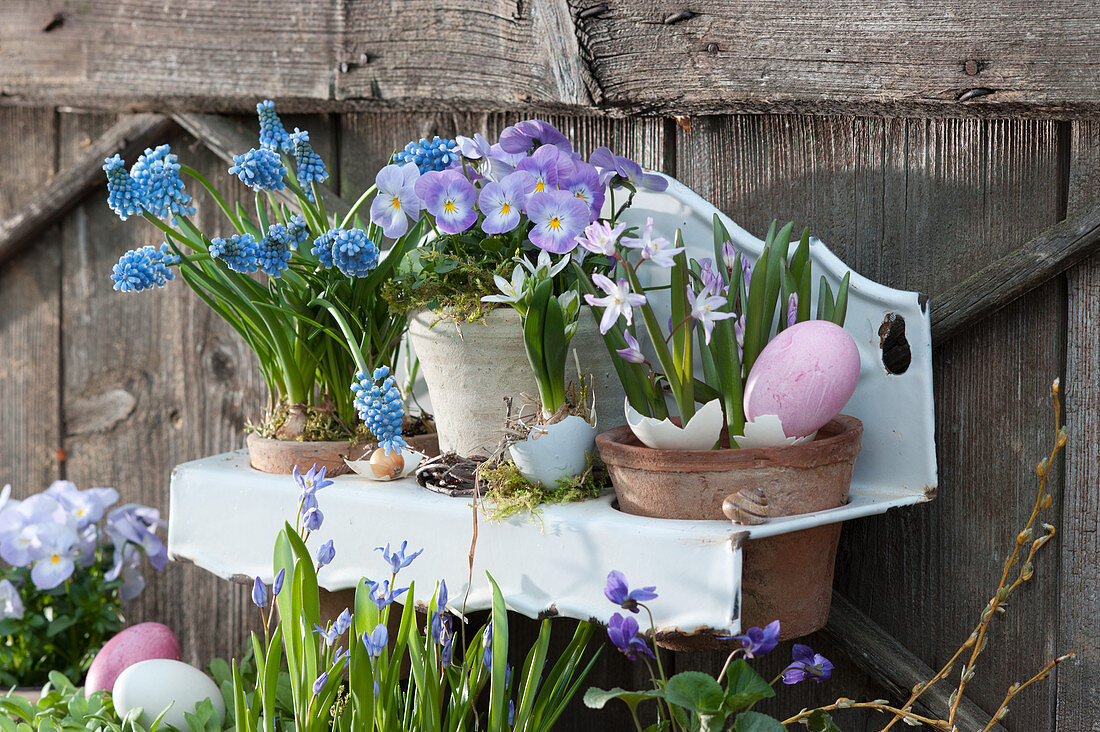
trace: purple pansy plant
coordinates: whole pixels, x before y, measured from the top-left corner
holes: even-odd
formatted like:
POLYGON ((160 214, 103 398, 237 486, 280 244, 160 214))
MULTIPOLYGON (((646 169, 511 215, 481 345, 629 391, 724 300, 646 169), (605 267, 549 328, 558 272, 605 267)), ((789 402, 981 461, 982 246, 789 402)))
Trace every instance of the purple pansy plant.
POLYGON ((415 192, 422 202, 424 207, 435 219, 437 228, 444 234, 458 234, 467 230, 478 218, 475 204, 477 193, 472 183, 460 172, 453 170, 429 171, 421 175, 414 185, 415 192))
POLYGON ((385 236, 391 238, 398 238, 408 231, 409 221, 419 219, 422 205, 415 188, 420 175, 419 168, 413 163, 400 164, 393 164, 383 167, 376 176, 377 195, 371 204, 370 213, 371 221, 381 227, 385 236))
POLYGON ((580 199, 567 191, 553 190, 533 193, 527 201, 527 214, 534 225, 529 234, 530 241, 538 248, 551 253, 562 254, 572 251, 577 245, 577 236, 590 221, 589 207, 580 199))

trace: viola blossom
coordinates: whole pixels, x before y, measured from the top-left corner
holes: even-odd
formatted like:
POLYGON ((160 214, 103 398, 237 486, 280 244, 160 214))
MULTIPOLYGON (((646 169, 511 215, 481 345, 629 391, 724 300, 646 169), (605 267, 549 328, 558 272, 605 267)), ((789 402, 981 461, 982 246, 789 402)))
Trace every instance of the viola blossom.
POLYGON ((834 667, 831 662, 807 646, 799 644, 794 644, 792 651, 793 662, 782 673, 782 680, 784 684, 793 685, 809 679, 817 683, 828 680, 831 676, 834 667))
POLYGON ((601 181, 598 170, 593 166, 583 161, 573 161, 573 172, 568 177, 559 180, 559 188, 568 191, 588 205, 590 210, 590 220, 595 220, 599 215, 604 205, 605 187, 601 181))
POLYGON ((614 613, 608 621, 607 631, 609 638, 616 647, 631 661, 636 661, 639 653, 655 658, 645 639, 638 635, 639 626, 632 616, 623 616, 619 613, 614 613))
POLYGON ((388 645, 388 630, 385 623, 379 623, 369 635, 363 633, 363 643, 368 653, 371 658, 376 658, 382 654, 386 649, 388 645))
POLYGON ((788 304, 786 316, 786 327, 790 327, 796 324, 798 316, 798 298, 797 293, 791 293, 788 300, 788 304))
POLYGON ((322 183, 329 177, 324 163, 310 145, 308 132, 297 129, 289 137, 289 142, 295 162, 296 174, 296 179, 307 199, 311 201, 315 200, 312 188, 313 182, 322 183))
POLYGON ((755 627, 749 628, 744 635, 720 638, 724 640, 736 640, 741 642, 743 647, 746 658, 755 658, 769 653, 777 646, 780 632, 780 620, 774 620, 763 628, 755 627))
POLYGON ((634 293, 630 291, 629 285, 625 279, 621 279, 615 282, 599 272, 592 275, 593 282, 608 294, 604 297, 596 297, 591 294, 585 294, 585 301, 590 305, 603 307, 604 311, 600 324, 600 331, 603 335, 613 326, 620 316, 624 318, 627 325, 632 324, 632 317, 633 307, 642 305, 647 301, 644 294, 634 293))
POLYGON ((139 292, 165 286, 169 280, 174 279, 174 273, 168 268, 179 264, 180 257, 170 252, 167 244, 162 244, 160 248, 150 245, 126 252, 114 266, 110 278, 114 282, 113 289, 122 292, 139 292))
POLYGON ((406 554, 408 542, 404 540, 397 551, 391 552, 389 543, 384 547, 376 547, 375 550, 383 552, 383 558, 390 566, 393 574, 397 574, 402 569, 408 566, 424 551, 423 548, 408 556, 406 554))
POLYGON ((589 158, 590 163, 603 171, 603 178, 609 181, 613 187, 622 187, 628 185, 636 190, 640 188, 656 192, 664 191, 668 185, 667 180, 660 175, 649 173, 645 173, 639 164, 627 158, 615 155, 606 147, 598 147, 589 158))
POLYGON ((509 127, 502 131, 499 140, 500 147, 504 152, 512 154, 526 153, 533 147, 550 145, 554 146, 567 153, 572 152, 572 146, 568 138, 550 123, 542 120, 533 119, 523 121, 509 127))
POLYGON ((525 270, 522 266, 518 265, 514 268, 510 281, 499 275, 494 275, 494 281, 501 294, 484 296, 480 299, 485 302, 512 304, 519 304, 528 293, 525 270))
POLYGON ((333 542, 331 539, 321 545, 317 552, 316 559, 318 569, 323 566, 330 564, 333 560, 336 554, 333 542))
POLYGON ((265 147, 261 147, 233 157, 234 164, 227 170, 231 175, 235 175, 247 186, 257 192, 266 190, 271 191, 283 190, 286 186, 284 177, 288 172, 277 153, 265 147))
POLYGON ((534 179, 534 193, 542 192, 557 189, 569 180, 575 169, 574 162, 570 156, 552 145, 542 145, 531 156, 523 159, 516 166, 516 172, 522 171, 527 173, 534 179))
POLYGON ((527 196, 534 191, 535 181, 527 172, 515 172, 499 182, 490 182, 483 187, 478 198, 478 207, 484 216, 482 227, 486 234, 494 235, 511 231, 519 224, 527 196))
POLYGON ((582 201, 566 191, 555 190, 532 194, 527 203, 527 216, 534 225, 528 235, 531 242, 542 250, 557 254, 567 253, 577 247, 576 237, 590 221, 588 206, 582 201))
POLYGON ((486 138, 479 133, 475 133, 472 138, 461 135, 457 135, 455 139, 458 150, 463 157, 472 160, 482 160, 489 157, 491 150, 491 145, 486 138))
POLYGON ((685 251, 684 247, 672 247, 671 243, 663 237, 653 237, 653 222, 652 217, 647 217, 647 221, 637 237, 627 237, 622 240, 622 244, 627 247, 641 250, 641 259, 648 260, 661 267, 670 268, 675 265, 674 256, 685 251))
POLYGON ((0 620, 9 619, 22 619, 24 615, 25 609, 18 590, 10 580, 5 579, 0 581, 0 620))
POLYGON ((281 149, 289 154, 292 150, 289 144, 289 135, 285 129, 278 115, 275 111, 273 100, 264 100, 257 104, 256 109, 260 125, 259 142, 262 147, 276 152, 281 149))
POLYGON ((689 285, 686 291, 688 304, 691 309, 690 317, 703 326, 705 342, 709 345, 712 331, 716 321, 735 317, 735 313, 718 310, 727 304, 726 298, 711 294, 706 289, 697 296, 689 285))
POLYGON ((113 567, 104 574, 105 579, 112 582, 121 579, 123 583, 119 590, 120 600, 125 603, 139 596, 145 587, 145 580, 139 570, 143 554, 141 549, 131 543, 126 543, 120 552, 116 550, 113 567))
POLYGON ((141 549, 157 571, 163 571, 168 563, 167 548, 156 533, 157 528, 166 527, 166 523, 161 518, 158 510, 137 504, 125 504, 109 512, 106 521, 106 530, 115 548, 116 554, 122 550, 128 541, 141 549))
POLYGON ((638 342, 629 331, 624 331, 624 336, 628 347, 621 349, 616 349, 617 354, 626 361, 637 364, 641 364, 645 362, 645 357, 641 350, 638 342))
POLYGON ((375 604, 380 611, 392 603, 398 597, 409 589, 408 587, 397 589, 391 588, 389 580, 385 580, 379 583, 369 580, 363 580, 367 583, 369 590, 368 597, 375 604))
POLYGON ((437 229, 445 234, 459 234, 468 229, 477 219, 477 212, 474 207, 477 196, 474 186, 459 171, 447 170, 423 173, 414 185, 416 194, 423 203, 425 209, 435 217, 437 229))
POLYGON ((34 560, 31 570, 31 580, 38 589, 45 590, 53 589, 69 578, 75 570, 74 547, 79 537, 71 526, 60 524, 37 524, 24 529, 30 536, 31 553, 34 560))
POLYGON ((626 227, 625 223, 612 227, 608 222, 596 221, 587 226, 584 230, 584 236, 577 236, 577 242, 583 249, 593 253, 610 257, 614 257, 617 252, 616 245, 620 236, 626 227))
POLYGON ((411 163, 401 165, 393 164, 383 167, 376 176, 376 186, 379 192, 371 204, 370 215, 371 221, 382 228, 385 236, 392 239, 399 238, 407 232, 410 220, 415 220, 419 218, 422 206, 420 199, 416 194, 415 185, 420 176, 417 166, 411 163))
POLYGON ((623 573, 617 570, 613 570, 608 574, 604 592, 605 596, 613 603, 633 613, 639 613, 639 604, 654 599, 658 597, 655 586, 644 587, 631 591, 623 573))

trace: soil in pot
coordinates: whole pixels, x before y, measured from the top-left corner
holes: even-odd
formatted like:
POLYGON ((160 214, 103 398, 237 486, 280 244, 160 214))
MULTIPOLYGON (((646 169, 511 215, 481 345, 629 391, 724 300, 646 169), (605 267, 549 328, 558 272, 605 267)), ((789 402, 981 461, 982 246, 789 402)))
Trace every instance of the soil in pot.
MULTIPOLYGON (((846 503, 855 461, 861 445, 862 423, 854 417, 840 415, 820 430, 815 440, 799 445, 756 449, 687 451, 655 450, 644 446, 626 426, 599 434, 596 444, 613 480, 621 511, 638 515, 673 519, 729 521, 721 509, 726 496, 739 491, 762 491, 767 498, 769 516, 789 516, 837 507, 846 503)), ((783 639, 803 636, 824 626, 828 614, 840 523, 747 542, 743 547, 741 628, 760 626, 780 618, 783 639)), ((716 645, 712 638, 684 639, 683 645, 670 637, 661 643, 690 651, 716 645)))

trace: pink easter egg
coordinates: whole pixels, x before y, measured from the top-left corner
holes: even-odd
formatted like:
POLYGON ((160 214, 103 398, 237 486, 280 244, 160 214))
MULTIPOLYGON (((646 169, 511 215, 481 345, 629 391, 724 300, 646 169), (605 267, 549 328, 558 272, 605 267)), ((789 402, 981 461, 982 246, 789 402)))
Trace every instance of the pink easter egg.
POLYGON ((782 331, 762 349, 747 377, 743 401, 746 419, 753 420, 762 415, 777 415, 787 437, 802 437, 812 434, 826 424, 842 410, 854 392, 859 378, 860 358, 855 341, 842 327, 827 321, 812 320, 798 323, 782 331))
POLYGON ((97 691, 112 689, 118 676, 128 667, 142 661, 154 659, 162 659, 181 660, 181 650, 179 642, 173 631, 161 623, 147 622, 132 626, 121 631, 109 640, 95 657, 89 669, 85 683, 85 692, 88 696, 97 691))

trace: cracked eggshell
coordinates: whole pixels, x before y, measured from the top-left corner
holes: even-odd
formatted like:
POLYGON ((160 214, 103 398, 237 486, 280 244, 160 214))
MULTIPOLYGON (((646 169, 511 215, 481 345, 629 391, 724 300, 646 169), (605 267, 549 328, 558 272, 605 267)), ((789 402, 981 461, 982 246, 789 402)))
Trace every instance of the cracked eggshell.
POLYGON ((588 465, 588 455, 595 454, 595 440, 597 429, 580 416, 572 415, 555 424, 533 426, 526 441, 515 443, 508 448, 516 467, 528 480, 552 487, 561 479, 583 474, 588 465))
POLYGON ((630 406, 628 399, 625 403, 625 410, 627 422, 635 436, 648 447, 655 449, 694 450, 710 450, 718 440, 725 421, 723 411, 719 400, 713 400, 700 407, 684 427, 677 426, 669 419, 660 420, 642 415, 630 406))
POLYGON ((746 421, 744 428, 744 434, 733 437, 739 447, 745 449, 794 445, 812 441, 816 435, 816 431, 808 436, 798 437, 787 437, 778 415, 762 415, 751 421, 746 421))
POLYGON ((365 459, 357 460, 345 460, 345 462, 352 471, 358 475, 376 481, 382 482, 407 477, 426 459, 426 455, 409 448, 402 448, 402 456, 404 460, 404 467, 400 475, 394 478, 380 477, 373 472, 368 454, 365 459))
POLYGON ((764 415, 775 415, 781 421, 784 433, 787 437, 801 437, 812 435, 840 412, 854 393, 859 378, 860 360, 858 349, 852 337, 841 327, 828 321, 810 320, 793 325, 776 335, 759 354, 746 381, 743 401, 746 420, 753 421, 764 415))

